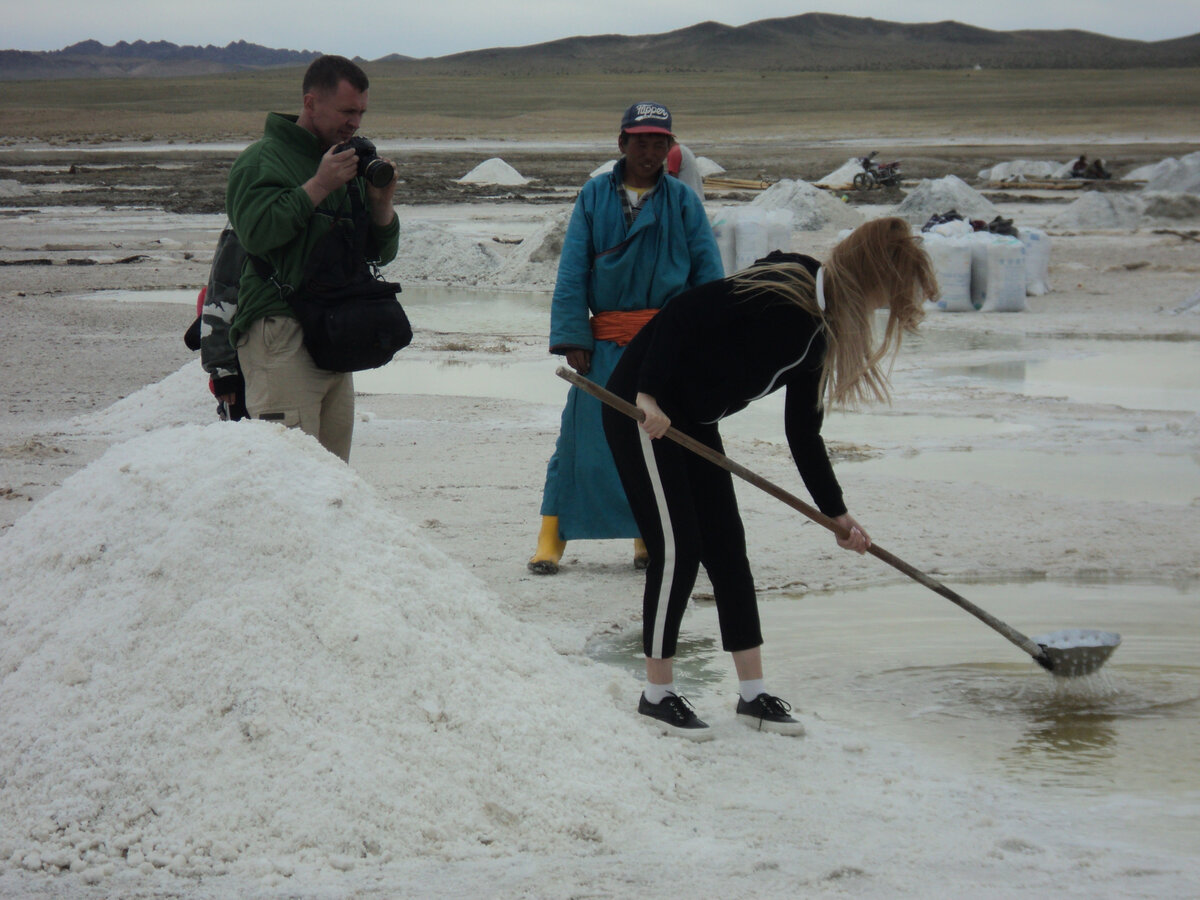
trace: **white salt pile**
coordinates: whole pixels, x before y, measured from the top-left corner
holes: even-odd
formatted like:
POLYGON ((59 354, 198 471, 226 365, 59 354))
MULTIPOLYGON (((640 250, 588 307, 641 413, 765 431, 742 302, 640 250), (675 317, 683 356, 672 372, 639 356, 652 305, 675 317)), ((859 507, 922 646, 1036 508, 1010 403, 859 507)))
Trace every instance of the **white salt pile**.
POLYGON ((1191 314, 1200 314, 1200 290, 1198 290, 1186 300, 1171 311, 1172 314, 1188 313, 1191 314))
POLYGON ((615 166, 618 160, 614 159, 605 162, 593 170, 589 174, 589 178, 593 178, 611 171, 615 166))
POLYGON ((1152 164, 1141 166, 1128 171, 1122 176, 1123 180, 1136 181, 1148 181, 1161 172, 1169 170, 1174 165, 1178 165, 1178 160, 1172 157, 1152 164))
POLYGON ((571 210, 563 209, 551 215, 532 233, 523 239, 507 258, 493 279, 495 284, 511 290, 545 290, 552 289, 556 281, 558 265, 571 210))
POLYGON ((795 229, 805 231, 814 231, 826 228, 854 228, 863 221, 862 215, 834 196, 804 181, 784 179, 774 184, 758 196, 750 205, 755 208, 766 210, 789 210, 793 215, 792 224, 795 229))
POLYGON ((1200 219, 1200 189, 1194 192, 1152 191, 1145 190, 1140 195, 1143 202, 1143 215, 1146 220, 1156 220, 1187 221, 1200 219))
POLYGON ((940 179, 923 181, 895 208, 895 214, 904 218, 913 225, 921 226, 933 216, 954 210, 965 218, 990 221, 999 215, 997 207, 955 175, 948 175, 940 179))
POLYGON ((1106 192, 1088 191, 1051 220, 1048 224, 1050 228, 1058 230, 1121 230, 1136 229, 1142 220, 1144 202, 1140 197, 1106 192))
POLYGON ((457 181, 464 184, 515 185, 527 184, 531 179, 525 178, 514 168, 500 158, 491 158, 478 165, 457 181))
POLYGON ((815 182, 816 184, 830 189, 841 190, 849 189, 853 187, 854 176, 864 171, 860 159, 853 156, 837 169, 815 182))
POLYGON ((1063 164, 1053 161, 1012 160, 1003 162, 979 172, 979 178, 984 181, 1002 182, 1049 179, 1054 178, 1057 172, 1061 170, 1063 164))
POLYGON ((1144 191, 1151 192, 1187 193, 1200 194, 1200 151, 1188 155, 1179 160, 1167 159, 1158 164, 1148 179, 1144 191))
POLYGON ((457 234, 435 223, 417 220, 406 220, 401 230, 396 259, 383 269, 386 276, 403 284, 408 281, 428 281, 465 286, 487 285, 503 263, 503 256, 493 247, 492 242, 457 234))
POLYGON ((612 700, 610 690, 627 700, 628 684, 589 662, 559 656, 538 633, 504 614, 486 588, 394 514, 355 473, 300 432, 248 422, 163 429, 114 447, 22 517, 0 540, 0 837, 0 857, 29 871, 76 872, 88 884, 167 872, 194 877, 225 873, 264 877, 368 867, 402 859, 468 859, 520 852, 597 852, 646 842, 646 803, 665 789, 689 791, 679 743, 659 740, 612 700))

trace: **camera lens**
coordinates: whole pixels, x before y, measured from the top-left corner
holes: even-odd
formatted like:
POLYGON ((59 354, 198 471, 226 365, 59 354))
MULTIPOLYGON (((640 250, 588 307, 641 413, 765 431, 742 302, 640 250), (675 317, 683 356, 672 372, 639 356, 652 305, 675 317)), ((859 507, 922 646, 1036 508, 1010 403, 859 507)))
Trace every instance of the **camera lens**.
POLYGON ((368 183, 377 188, 382 188, 391 182, 394 176, 394 169, 390 164, 376 157, 367 162, 361 173, 368 183))

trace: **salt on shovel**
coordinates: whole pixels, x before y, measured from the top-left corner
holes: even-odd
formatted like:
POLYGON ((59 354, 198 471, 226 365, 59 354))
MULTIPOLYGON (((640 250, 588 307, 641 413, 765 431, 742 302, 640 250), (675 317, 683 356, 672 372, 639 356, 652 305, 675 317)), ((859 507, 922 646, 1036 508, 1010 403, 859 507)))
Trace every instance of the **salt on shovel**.
MULTIPOLYGON (((1091 674, 1100 668, 1121 642, 1120 634, 1088 629, 1071 629, 1054 632, 1032 639, 991 615, 954 591, 872 542, 868 552, 972 614, 1032 657, 1035 662, 1056 676, 1070 678, 1091 674)), ((699 441, 672 427, 667 430, 666 437, 777 498, 842 538, 848 533, 830 518, 792 494, 756 474, 699 441)), ((634 405, 565 367, 559 367, 555 374, 608 405, 641 423, 645 414, 634 405)))

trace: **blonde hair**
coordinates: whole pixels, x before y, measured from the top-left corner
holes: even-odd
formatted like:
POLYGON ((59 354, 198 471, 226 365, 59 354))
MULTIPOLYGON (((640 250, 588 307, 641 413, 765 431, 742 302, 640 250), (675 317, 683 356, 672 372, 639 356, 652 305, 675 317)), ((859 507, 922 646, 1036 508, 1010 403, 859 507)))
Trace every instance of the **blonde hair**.
POLYGON ((903 332, 914 332, 924 316, 923 303, 938 293, 932 264, 905 220, 893 216, 865 222, 835 246, 823 268, 823 291, 827 309, 821 310, 817 304, 815 279, 803 265, 789 262, 768 263, 748 269, 732 277, 736 293, 768 291, 796 304, 819 320, 826 333, 827 350, 823 361, 818 403, 828 408, 833 405, 853 407, 874 401, 889 402, 890 359, 899 349, 903 332), (876 346, 872 326, 875 309, 885 305, 889 311, 883 339, 876 346))

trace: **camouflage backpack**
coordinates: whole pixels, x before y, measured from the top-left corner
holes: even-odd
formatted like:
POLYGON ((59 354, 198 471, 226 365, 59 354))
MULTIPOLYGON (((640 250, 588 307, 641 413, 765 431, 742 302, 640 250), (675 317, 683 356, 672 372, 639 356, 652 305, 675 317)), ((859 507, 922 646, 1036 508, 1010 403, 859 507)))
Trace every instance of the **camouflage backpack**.
POLYGON ((216 393, 225 393, 220 389, 222 379, 232 376, 241 377, 236 351, 230 342, 230 326, 236 312, 239 287, 243 265, 247 255, 232 227, 227 224, 220 234, 214 255, 201 316, 200 345, 202 364, 213 380, 216 393))

